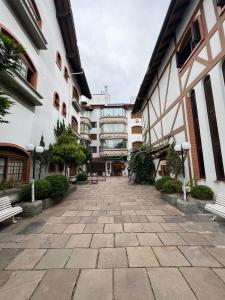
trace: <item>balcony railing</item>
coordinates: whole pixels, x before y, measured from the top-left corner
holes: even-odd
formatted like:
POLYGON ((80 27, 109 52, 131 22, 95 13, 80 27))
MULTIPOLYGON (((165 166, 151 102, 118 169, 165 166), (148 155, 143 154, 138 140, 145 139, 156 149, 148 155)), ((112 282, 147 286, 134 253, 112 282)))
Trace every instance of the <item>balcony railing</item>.
POLYGON ((99 136, 100 140, 113 139, 126 139, 127 141, 128 137, 128 134, 126 133, 101 133, 99 136))
POLYGON ((91 139, 89 135, 85 133, 80 133, 80 138, 81 140, 85 140, 91 143, 91 139))
POLYGON ((100 152, 100 157, 124 157, 128 156, 128 150, 126 148, 124 148, 119 149, 101 149, 100 152))
POLYGON ((127 124, 127 117, 122 117, 116 116, 118 117, 101 117, 99 121, 100 124, 104 124, 117 123, 122 123, 127 124))
POLYGON ((88 117, 84 116, 83 115, 80 119, 80 123, 83 124, 84 124, 88 125, 90 129, 92 128, 90 119, 88 117))

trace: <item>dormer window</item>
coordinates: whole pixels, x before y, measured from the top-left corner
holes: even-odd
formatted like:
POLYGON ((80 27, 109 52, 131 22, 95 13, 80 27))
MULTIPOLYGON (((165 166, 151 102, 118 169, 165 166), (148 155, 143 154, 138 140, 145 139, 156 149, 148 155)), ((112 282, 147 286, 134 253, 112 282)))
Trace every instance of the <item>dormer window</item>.
POLYGON ((62 114, 65 118, 67 114, 67 108, 65 103, 63 103, 62 106, 62 114))
POLYGON ((74 87, 73 86, 73 91, 72 92, 73 98, 77 100, 78 102, 79 100, 79 95, 76 88, 74 87))
POLYGON ((62 66, 62 61, 60 53, 57 51, 56 54, 56 63, 60 70, 61 70, 62 66))
POLYGON ((64 70, 64 77, 67 82, 68 82, 69 75, 67 67, 65 67, 64 70))
POLYGON ((176 55, 177 64, 177 68, 182 68, 193 52, 197 47, 200 42, 201 42, 202 38, 201 30, 200 25, 200 18, 193 22, 191 26, 186 33, 182 41, 178 51, 176 55))
POLYGON ((53 104, 56 109, 59 110, 60 104, 60 99, 58 93, 55 93, 53 99, 53 104))

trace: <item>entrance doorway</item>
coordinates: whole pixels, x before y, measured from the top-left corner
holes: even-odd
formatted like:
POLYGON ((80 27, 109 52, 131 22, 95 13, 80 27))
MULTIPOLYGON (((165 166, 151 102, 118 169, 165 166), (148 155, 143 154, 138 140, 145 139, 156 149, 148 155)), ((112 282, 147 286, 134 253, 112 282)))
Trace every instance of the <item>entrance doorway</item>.
POLYGON ((122 162, 118 161, 114 161, 114 163, 113 161, 111 165, 112 169, 112 175, 115 176, 121 176, 123 175, 123 171, 125 168, 125 164, 122 162))

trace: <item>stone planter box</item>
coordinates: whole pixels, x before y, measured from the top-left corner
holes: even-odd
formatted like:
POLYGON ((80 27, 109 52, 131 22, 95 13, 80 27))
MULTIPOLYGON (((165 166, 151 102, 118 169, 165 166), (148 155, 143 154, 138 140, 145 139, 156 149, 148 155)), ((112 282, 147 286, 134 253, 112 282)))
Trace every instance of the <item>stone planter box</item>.
POLYGON ((161 195, 163 200, 167 202, 172 205, 172 206, 177 207, 177 199, 181 198, 180 197, 180 194, 167 194, 162 192, 161 195))
POLYGON ((76 184, 79 185, 85 185, 89 184, 89 180, 85 181, 77 181, 76 184))
POLYGON ((43 204, 43 209, 46 209, 56 204, 56 201, 54 199, 49 198, 41 200, 43 204))
POLYGON ((3 197, 8 196, 10 200, 11 203, 13 204, 19 202, 19 194, 20 188, 15 188, 11 189, 5 190, 0 191, 0 198, 3 197))
POLYGON ((23 212, 20 215, 20 216, 25 217, 32 217, 37 215, 42 212, 43 204, 42 200, 38 200, 33 203, 31 202, 22 202, 17 205, 21 206, 23 208, 23 212))
POLYGON ((204 209, 204 208, 206 204, 212 204, 215 202, 212 200, 201 200, 190 197, 189 199, 193 202, 195 202, 198 206, 199 210, 202 212, 207 212, 207 213, 209 212, 204 209))

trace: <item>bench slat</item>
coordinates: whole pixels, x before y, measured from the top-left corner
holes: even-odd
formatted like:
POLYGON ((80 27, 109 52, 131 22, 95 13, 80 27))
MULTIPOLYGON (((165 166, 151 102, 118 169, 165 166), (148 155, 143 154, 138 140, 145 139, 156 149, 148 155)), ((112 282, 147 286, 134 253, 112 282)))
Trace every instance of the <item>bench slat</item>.
POLYGON ((20 206, 12 207, 12 205, 8 196, 5 197, 1 198, 0 199, 0 221, 3 221, 16 215, 23 211, 23 210, 20 206))

